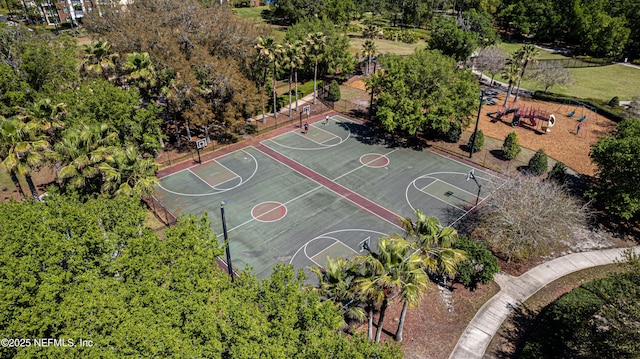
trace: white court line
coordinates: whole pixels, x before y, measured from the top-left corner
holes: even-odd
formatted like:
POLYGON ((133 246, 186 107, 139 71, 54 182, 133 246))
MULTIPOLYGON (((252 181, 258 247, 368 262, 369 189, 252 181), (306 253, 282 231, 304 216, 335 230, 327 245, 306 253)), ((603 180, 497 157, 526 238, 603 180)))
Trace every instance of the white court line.
MULTIPOLYGON (((322 268, 323 268, 322 266, 308 255, 306 251, 307 249, 306 244, 303 248, 303 252, 306 258, 313 262, 317 267, 322 268)), ((297 252, 296 253, 297 255, 297 252)))
MULTIPOLYGON (((398 217, 401 217, 392 211, 383 206, 376 203, 370 200, 366 197, 334 181, 320 173, 312 169, 307 167, 291 158, 277 151, 272 149, 265 145, 266 147, 288 159, 293 162, 301 166, 306 168, 319 176, 324 178, 338 186, 342 187, 351 193, 361 197, 370 202, 373 203, 398 217)), ((391 221, 379 215, 373 211, 361 205, 341 194, 323 185, 319 185, 322 187, 325 187, 326 189, 351 203, 357 207, 397 227, 402 229, 402 227, 391 221)), ((297 170, 286 164, 272 157, 271 158, 275 161, 288 168, 289 168, 295 172, 300 174, 312 181, 318 183, 318 181, 303 174, 297 170)), ((269 155, 251 146, 253 148, 257 151, 261 152, 270 157, 269 155)))
MULTIPOLYGON (((294 135, 295 133, 296 135, 306 139, 307 140, 317 144, 318 145, 322 146, 326 148, 327 147, 331 147, 331 145, 326 145, 322 143, 316 141, 311 138, 306 136, 306 135, 301 134, 296 131, 293 131, 294 135)), ((338 138, 340 138, 337 136, 333 136, 338 138)), ((277 143, 276 141, 275 143, 277 143)))
POLYGON ((216 185, 211 187, 217 190, 226 190, 217 187, 219 186, 226 183, 236 179, 236 178, 240 178, 242 182, 242 178, 238 175, 236 173, 236 176, 230 179, 224 181, 217 184, 216 185))
POLYGON ((252 157, 254 157, 249 154, 243 149, 239 149, 232 152, 215 157, 211 159, 207 160, 200 164, 200 163, 193 165, 181 170, 162 177, 158 179, 163 179, 174 175, 179 173, 201 165, 204 164, 214 161, 216 161, 221 158, 231 155, 237 152, 243 152, 248 155, 252 157))
POLYGON ((191 170, 190 168, 188 169, 190 173, 197 177, 197 178, 203 182, 212 189, 216 189, 212 186, 202 178, 198 175, 192 171, 191 170))
MULTIPOLYGON (((331 180, 334 181, 335 181, 343 177, 360 169, 364 167, 367 167, 368 164, 378 159, 374 159, 353 169, 331 180)), ((394 152, 398 150, 400 148, 397 148, 383 155, 383 156, 387 156, 394 152)))
MULTIPOLYGON (((332 234, 344 232, 367 232, 377 234, 381 236, 381 237, 386 236, 389 234, 373 230, 367 229, 352 228, 354 229, 347 229, 337 230, 325 233, 310 240, 309 240, 302 245, 300 247, 292 256, 290 260, 289 264, 293 264, 293 261, 300 251, 303 251, 305 257, 310 258, 306 252, 306 249, 309 244, 314 241, 323 238, 335 239, 335 238, 327 236, 332 234)), ((352 248, 350 247, 345 244, 346 247, 352 248)), ((323 267, 317 265, 321 268, 323 267)))
MULTIPOLYGON (((286 202, 282 203, 285 206, 293 201, 298 199, 306 195, 319 189, 325 187, 321 185, 318 186, 300 195, 293 198, 286 202)), ((256 220, 257 219, 253 218, 249 220, 248 220, 241 224, 228 230, 228 232, 230 232, 251 222, 256 220)), ((277 207, 273 209, 269 211, 269 212, 276 209, 277 207)))
MULTIPOLYGON (((239 176, 241 180, 238 184, 230 188, 226 189, 220 189, 213 187, 211 188, 216 190, 215 192, 205 193, 189 194, 191 193, 183 193, 170 190, 166 188, 159 182, 157 186, 163 190, 169 193, 180 196, 191 197, 201 197, 206 196, 213 195, 226 192, 234 189, 242 185, 252 179, 255 175, 259 167, 259 164, 257 160, 253 155, 242 149, 243 150, 238 150, 222 156, 217 157, 212 160, 226 156, 239 151, 243 152, 248 156, 252 158, 255 165, 253 172, 246 180, 239 176)), ((189 172, 194 173, 190 169, 196 166, 193 166, 164 177, 162 178, 166 178, 170 176, 189 169, 189 172)))

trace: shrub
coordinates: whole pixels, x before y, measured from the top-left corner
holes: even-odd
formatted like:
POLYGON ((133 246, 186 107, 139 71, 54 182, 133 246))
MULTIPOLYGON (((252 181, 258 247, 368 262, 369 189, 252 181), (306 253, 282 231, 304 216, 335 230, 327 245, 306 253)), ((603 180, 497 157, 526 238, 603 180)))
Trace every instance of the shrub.
POLYGON ((462 130, 459 123, 453 122, 449 125, 449 129, 445 132, 441 133, 441 136, 444 141, 451 143, 457 143, 460 139, 462 131, 462 130))
POLYGON ((506 137, 502 147, 503 155, 507 160, 512 160, 520 153, 521 149, 517 138, 517 134, 515 132, 511 132, 506 137))
POLYGON ((339 101, 341 97, 340 87, 337 81, 333 80, 330 84, 328 94, 329 92, 329 100, 334 101, 339 101))
POLYGON ((482 148, 484 144, 484 135, 481 129, 480 131, 477 131, 477 137, 474 144, 474 134, 471 135, 468 142, 467 146, 471 151, 471 147, 474 146, 473 151, 474 152, 479 152, 482 148))
POLYGON ((486 241, 494 253, 506 260, 523 260, 536 256, 546 255, 557 250, 566 250, 567 247, 571 247, 581 239, 580 232, 587 230, 587 221, 590 213, 588 207, 566 192, 564 187, 552 181, 541 181, 536 177, 520 175, 488 185, 482 190, 492 195, 477 210, 478 216, 474 234, 486 241))
POLYGON ((548 176, 548 179, 551 180, 555 181, 560 184, 564 184, 566 182, 567 176, 567 167, 564 163, 560 162, 556 162, 556 163, 553 167, 548 176))
POLYGON ((615 96, 608 102, 608 106, 613 107, 618 107, 620 102, 618 96, 615 96))
POLYGON ((486 284, 494 279, 494 274, 500 272, 500 268, 497 259, 489 249, 486 243, 482 241, 464 236, 460 236, 457 241, 453 244, 452 248, 464 250, 467 257, 467 259, 457 264, 457 272, 455 280, 461 283, 466 287, 472 290, 477 288, 478 283, 486 284))
POLYGON ((387 40, 399 41, 405 43, 414 43, 418 42, 420 38, 418 34, 411 30, 401 30, 393 28, 385 28, 383 34, 383 38, 387 40))
POLYGON ((528 164, 528 170, 534 175, 539 176, 543 174, 547 171, 548 167, 548 157, 545 152, 544 149, 540 149, 533 155, 528 164))
POLYGON ((257 124, 253 123, 246 123, 244 126, 244 132, 247 134, 252 135, 257 134, 258 131, 257 124))

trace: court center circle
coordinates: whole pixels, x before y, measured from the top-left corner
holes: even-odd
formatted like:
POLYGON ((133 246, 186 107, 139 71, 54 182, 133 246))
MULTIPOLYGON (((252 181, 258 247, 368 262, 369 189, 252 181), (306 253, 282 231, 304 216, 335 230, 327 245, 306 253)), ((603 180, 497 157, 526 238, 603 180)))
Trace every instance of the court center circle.
POLYGON ((386 167, 390 162, 387 156, 380 154, 373 153, 369 153, 361 156, 359 160, 363 165, 368 167, 375 168, 379 168, 386 167))
POLYGON ((274 222, 286 217, 287 209, 285 205, 279 202, 271 201, 267 201, 258 204, 252 208, 251 213, 254 219, 261 222, 274 222))

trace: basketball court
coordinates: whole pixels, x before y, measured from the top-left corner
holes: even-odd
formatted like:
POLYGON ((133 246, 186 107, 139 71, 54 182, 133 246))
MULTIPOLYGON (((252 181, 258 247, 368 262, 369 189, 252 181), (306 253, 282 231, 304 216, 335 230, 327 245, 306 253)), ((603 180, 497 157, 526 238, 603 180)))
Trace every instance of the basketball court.
POLYGON ((233 265, 236 272, 250 266, 259 279, 267 277, 277 263, 293 264, 295 268, 303 269, 309 266, 325 266, 327 257, 350 257, 359 253, 365 241, 370 241, 373 247, 379 237, 403 232, 397 217, 412 216, 416 209, 438 218, 443 225, 452 225, 488 195, 478 189, 499 178, 475 168, 472 181, 469 175, 471 167, 428 151, 417 151, 409 148, 391 147, 378 138, 365 126, 342 116, 332 116, 328 124, 318 118, 305 134, 296 126, 287 132, 255 144, 172 173, 161 178, 155 196, 173 213, 192 213, 199 216, 207 212, 214 231, 223 243, 220 203, 227 200, 224 206, 233 265))

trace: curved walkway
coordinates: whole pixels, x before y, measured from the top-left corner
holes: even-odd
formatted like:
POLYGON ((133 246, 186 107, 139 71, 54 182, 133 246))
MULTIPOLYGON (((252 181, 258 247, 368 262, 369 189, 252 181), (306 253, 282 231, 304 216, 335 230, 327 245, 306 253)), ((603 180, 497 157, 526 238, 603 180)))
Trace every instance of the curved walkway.
MULTIPOLYGON (((500 285, 501 290, 482 306, 464 331, 449 358, 454 359, 463 359, 482 358, 493 337, 514 308, 548 284, 566 275, 579 270, 602 265, 610 264, 622 259, 622 253, 629 248, 617 248, 611 249, 570 254, 539 265, 520 276, 516 277, 501 273, 496 276, 495 281, 500 285)), ((634 247, 635 252, 639 252, 640 247, 634 247)))

